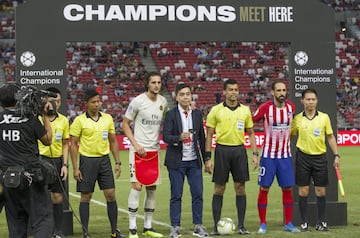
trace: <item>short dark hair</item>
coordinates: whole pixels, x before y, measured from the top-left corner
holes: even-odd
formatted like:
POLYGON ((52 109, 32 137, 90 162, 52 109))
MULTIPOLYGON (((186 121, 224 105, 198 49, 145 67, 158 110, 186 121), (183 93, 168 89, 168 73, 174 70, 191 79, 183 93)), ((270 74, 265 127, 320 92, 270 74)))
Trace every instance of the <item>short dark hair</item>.
POLYGON ((192 91, 191 86, 187 84, 183 83, 180 83, 176 85, 175 90, 175 95, 177 95, 179 91, 183 89, 184 88, 189 88, 190 90, 191 91, 192 91))
POLYGON ((61 96, 61 92, 58 88, 54 87, 50 87, 46 89, 46 91, 53 92, 53 93, 60 94, 61 96))
POLYGON ((286 85, 285 82, 284 82, 280 80, 278 80, 274 81, 271 85, 271 88, 274 92, 276 84, 281 83, 286 85))
POLYGON ((84 97, 84 101, 87 102, 92 98, 100 94, 94 89, 90 89, 86 91, 85 92, 84 97))
POLYGON ((315 89, 309 88, 303 91, 302 92, 302 99, 304 99, 305 95, 308 93, 314 93, 316 97, 318 97, 317 92, 315 89))
POLYGON ((11 107, 15 106, 17 101, 16 97, 16 93, 20 90, 20 86, 16 83, 4 83, 0 88, 0 102, 2 107, 11 107))
POLYGON ((150 78, 154 76, 160 76, 158 77, 162 78, 160 73, 155 71, 151 72, 150 72, 145 75, 145 79, 144 84, 146 91, 148 90, 148 85, 150 81, 150 78))
POLYGON ((229 79, 225 81, 224 80, 223 90, 226 90, 227 86, 227 85, 232 84, 230 85, 237 84, 237 81, 234 79, 229 79))

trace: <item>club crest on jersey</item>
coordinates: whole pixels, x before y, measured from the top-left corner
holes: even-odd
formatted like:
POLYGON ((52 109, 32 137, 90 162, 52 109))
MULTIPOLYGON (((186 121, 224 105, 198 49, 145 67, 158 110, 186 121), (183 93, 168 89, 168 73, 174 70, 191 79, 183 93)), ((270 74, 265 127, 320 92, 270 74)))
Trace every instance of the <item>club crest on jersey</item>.
POLYGON ((163 106, 161 104, 159 108, 162 112, 163 109, 163 106))

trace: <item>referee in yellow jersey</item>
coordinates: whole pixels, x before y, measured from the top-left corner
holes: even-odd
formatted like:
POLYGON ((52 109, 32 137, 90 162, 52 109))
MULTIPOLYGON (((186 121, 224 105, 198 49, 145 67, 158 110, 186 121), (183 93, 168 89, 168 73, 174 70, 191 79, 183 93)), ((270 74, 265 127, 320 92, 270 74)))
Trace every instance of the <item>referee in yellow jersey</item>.
MULTIPOLYGON (((48 161, 55 166, 59 174, 58 178, 55 183, 49 186, 51 193, 51 199, 53 204, 54 226, 54 231, 53 238, 63 238, 64 236, 62 231, 63 217, 63 204, 64 182, 67 178, 68 172, 68 160, 69 148, 68 144, 69 134, 69 123, 67 117, 66 117, 57 111, 60 109, 61 103, 61 91, 57 88, 51 87, 46 89, 46 91, 52 92, 58 96, 56 98, 48 97, 48 101, 52 101, 55 102, 56 110, 51 110, 48 114, 52 130, 52 142, 50 146, 46 146, 42 144, 40 140, 38 140, 38 144, 40 156, 44 159, 48 161)), ((43 123, 42 119, 39 115, 39 120, 43 123)))
POLYGON ((213 176, 212 180, 215 184, 212 204, 212 208, 214 224, 214 229, 210 235, 219 235, 217 228, 217 223, 220 219, 225 188, 229 178, 229 173, 231 173, 233 178, 236 195, 236 203, 238 219, 238 233, 242 235, 250 234, 244 226, 244 222, 246 207, 246 203, 245 182, 249 180, 248 157, 244 146, 245 140, 245 131, 248 132, 250 144, 253 152, 252 162, 255 169, 258 165, 258 153, 256 147, 256 142, 253 127, 252 116, 249 107, 238 102, 239 88, 235 79, 229 79, 224 82, 223 93, 225 96, 225 102, 215 105, 211 110, 207 116, 206 124, 207 128, 206 149, 205 155, 207 160, 211 158, 212 137, 216 130, 216 146, 214 160, 214 171, 212 163, 205 164, 205 172, 213 172, 213 176))
POLYGON ((79 209, 83 232, 83 238, 90 237, 88 232, 89 214, 89 203, 93 194, 96 181, 103 192, 107 202, 107 212, 111 227, 111 237, 118 238, 125 238, 117 228, 118 208, 115 195, 115 185, 111 162, 110 163, 109 152, 111 152, 115 161, 115 171, 118 178, 121 171, 120 164, 118 146, 115 134, 115 129, 113 119, 110 114, 100 112, 101 101, 99 93, 95 90, 89 90, 85 92, 84 98, 87 109, 86 112, 76 117, 70 127, 71 143, 70 152, 73 168, 73 175, 77 182, 77 191, 81 193, 81 197, 79 209), (80 154, 80 162, 78 166, 78 151, 80 154))
POLYGON ((297 147, 295 172, 296 174, 296 183, 298 186, 300 215, 302 220, 301 229, 304 232, 310 231, 307 214, 307 201, 311 179, 312 179, 315 187, 315 192, 317 199, 317 219, 316 230, 321 231, 329 231, 325 218, 326 198, 326 186, 329 184, 328 175, 326 151, 327 150, 325 140, 327 139, 335 158, 333 162, 333 167, 338 167, 340 163, 336 139, 333 132, 328 114, 321 112, 317 110, 318 99, 317 92, 313 89, 307 89, 302 92, 301 102, 305 109, 295 116, 291 125, 291 135, 298 135, 296 146, 297 147))

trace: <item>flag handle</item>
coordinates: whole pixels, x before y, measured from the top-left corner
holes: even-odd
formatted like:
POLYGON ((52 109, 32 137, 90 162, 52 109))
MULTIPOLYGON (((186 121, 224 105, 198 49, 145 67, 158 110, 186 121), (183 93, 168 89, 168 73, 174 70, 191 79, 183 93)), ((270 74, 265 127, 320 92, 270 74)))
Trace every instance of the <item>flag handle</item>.
POLYGON ((337 178, 340 191, 340 193, 343 199, 344 197, 345 199, 345 194, 343 185, 341 177, 340 171, 338 167, 335 167, 336 174, 337 178))

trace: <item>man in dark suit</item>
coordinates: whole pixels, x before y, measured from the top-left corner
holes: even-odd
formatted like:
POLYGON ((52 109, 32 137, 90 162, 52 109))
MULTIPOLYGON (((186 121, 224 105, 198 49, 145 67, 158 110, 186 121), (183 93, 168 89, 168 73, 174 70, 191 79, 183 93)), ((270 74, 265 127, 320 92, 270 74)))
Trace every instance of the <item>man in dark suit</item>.
MULTIPOLYGON (((202 162, 207 168, 212 164, 204 160, 205 156, 205 135, 204 131, 201 111, 197 109, 191 109, 191 105, 192 97, 190 85, 181 83, 176 86, 175 91, 177 105, 171 110, 166 113, 163 129, 163 138, 167 145, 167 150, 165 158, 165 164, 168 170, 171 188, 170 209, 170 215, 171 225, 170 238, 178 238, 180 235, 181 209, 181 205, 183 190, 184 179, 187 177, 192 198, 192 219, 194 226, 193 236, 204 237, 209 236, 202 224, 203 196, 202 162)), ((211 171, 210 169, 205 171, 211 171)))

